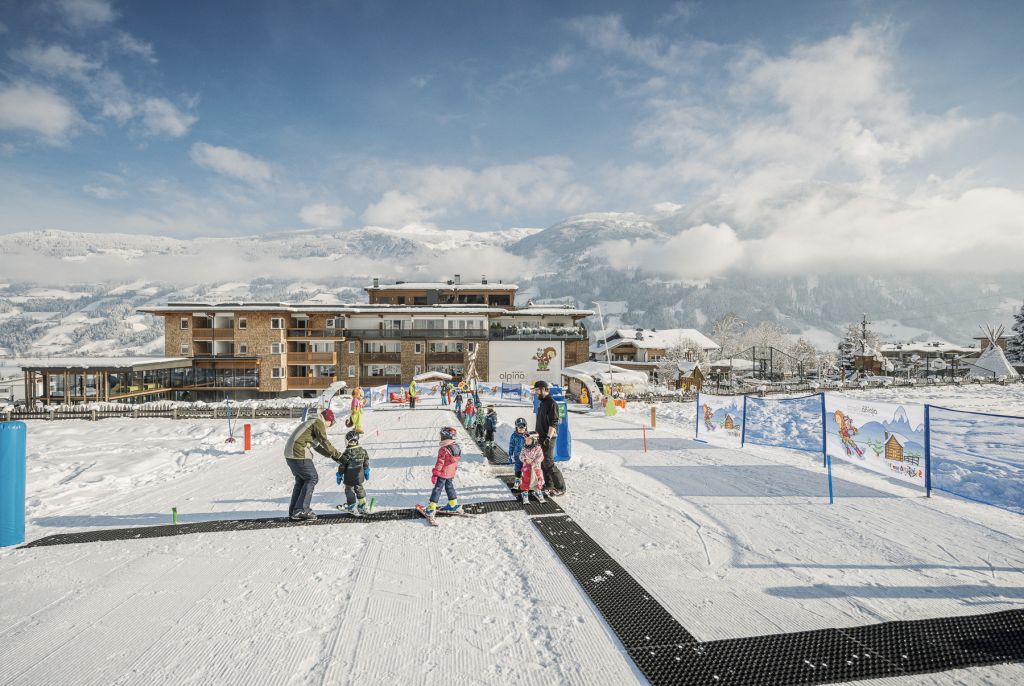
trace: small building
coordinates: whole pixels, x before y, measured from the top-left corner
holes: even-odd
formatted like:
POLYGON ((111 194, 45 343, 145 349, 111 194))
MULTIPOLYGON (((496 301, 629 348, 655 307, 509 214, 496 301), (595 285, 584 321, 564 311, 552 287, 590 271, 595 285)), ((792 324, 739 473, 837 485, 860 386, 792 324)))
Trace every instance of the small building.
POLYGON ((199 394, 214 390, 223 391, 251 390, 257 382, 258 370, 254 360, 221 360, 194 366, 190 358, 148 358, 140 357, 106 358, 69 357, 22 360, 26 403, 30 407, 39 402, 46 404, 74 404, 86 402, 141 402, 155 400, 196 400, 199 394))
POLYGON ((686 391, 702 391, 705 378, 705 376, 699 364, 695 362, 685 362, 678 363, 679 373, 677 388, 686 391))
POLYGON ((666 352, 685 341, 690 341, 700 350, 694 350, 690 361, 695 361, 699 352, 711 354, 720 350, 720 346, 696 329, 635 329, 621 328, 615 330, 590 348, 590 357, 591 361, 604 361, 607 354, 612 363, 627 369, 646 373, 652 381, 659 381, 657 369, 666 352))
POLYGON ((735 429, 735 424, 734 420, 732 416, 727 414, 724 421, 723 426, 725 430, 731 430, 735 429))
POLYGON ((907 439, 899 434, 887 432, 884 444, 884 455, 887 460, 902 462, 904 461, 904 455, 907 439))

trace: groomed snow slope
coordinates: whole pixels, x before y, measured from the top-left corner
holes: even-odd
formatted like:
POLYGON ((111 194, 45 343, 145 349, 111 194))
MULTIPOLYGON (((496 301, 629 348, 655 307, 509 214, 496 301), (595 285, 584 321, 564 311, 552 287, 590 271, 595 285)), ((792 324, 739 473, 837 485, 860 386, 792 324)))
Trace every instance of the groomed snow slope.
MULTIPOLYGON (((442 683, 619 684, 643 681, 578 587, 522 512, 443 520, 434 531, 419 520, 198 535, 0 552, 0 683, 442 683)), ((639 425, 645 414, 631 410, 615 418, 571 414, 575 458, 562 466, 571 492, 559 503, 699 640, 995 611, 1024 605, 1024 520, 1014 514, 948 497, 925 499, 910 489, 844 465, 836 465, 837 504, 828 506, 824 476, 814 456, 775 449, 730 450, 693 443, 691 426, 662 421, 643 452, 639 425)), ((223 422, 108 420, 30 424, 30 540, 60 531, 169 522, 170 506, 177 506, 182 520, 282 515, 292 480, 279 451, 293 423, 283 419, 255 424, 256 451, 246 456, 225 448, 223 422)), ((426 498, 437 427, 453 422, 449 413, 426 409, 367 412, 365 441, 375 465, 368 487, 380 507, 407 507, 426 498)), ((931 684, 1024 682, 1024 666, 1004 665, 869 683, 931 684)), ((510 497, 469 442, 458 483, 464 502, 510 497)), ((323 512, 341 499, 328 460, 319 460, 321 479, 314 505, 323 512)), ((531 414, 529 408, 498 407, 503 423, 531 414)))

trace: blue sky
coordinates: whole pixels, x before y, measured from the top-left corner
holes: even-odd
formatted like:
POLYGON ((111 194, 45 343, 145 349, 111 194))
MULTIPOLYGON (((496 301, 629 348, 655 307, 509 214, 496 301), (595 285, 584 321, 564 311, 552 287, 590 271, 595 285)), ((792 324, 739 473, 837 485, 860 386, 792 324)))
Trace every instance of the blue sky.
MULTIPOLYGON (((583 211, 616 211, 679 217, 679 246, 664 254, 659 246, 608 246, 613 255, 628 247, 628 259, 672 260, 706 243, 733 252, 783 251, 830 227, 843 240, 906 228, 906 241, 938 243, 917 258, 928 267, 1005 252, 1021 210, 1024 92, 1023 4, 1016 2, 683 2, 218 2, 132 3, 107 0, 50 0, 36 3, 0 2, 0 232, 58 229, 193 236, 245 234, 315 227, 333 230, 427 224, 448 228, 542 227, 583 211), (966 231, 962 221, 983 209, 986 218, 971 245, 953 250, 940 244, 966 231)), ((798 252, 793 264, 823 256, 798 252)))

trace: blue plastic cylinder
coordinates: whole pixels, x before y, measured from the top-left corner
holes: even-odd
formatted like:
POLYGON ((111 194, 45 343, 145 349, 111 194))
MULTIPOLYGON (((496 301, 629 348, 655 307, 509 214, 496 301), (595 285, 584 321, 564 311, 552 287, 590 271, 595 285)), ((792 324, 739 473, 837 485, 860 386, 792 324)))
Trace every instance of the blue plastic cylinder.
POLYGON ((559 386, 551 386, 551 393, 552 397, 558 405, 560 416, 560 422, 558 427, 555 448, 554 461, 568 461, 571 457, 571 435, 569 425, 569 417, 568 408, 563 389, 559 386))
POLYGON ((24 422, 0 422, 0 547, 22 544, 25 538, 25 495, 26 473, 26 443, 27 427, 24 422))

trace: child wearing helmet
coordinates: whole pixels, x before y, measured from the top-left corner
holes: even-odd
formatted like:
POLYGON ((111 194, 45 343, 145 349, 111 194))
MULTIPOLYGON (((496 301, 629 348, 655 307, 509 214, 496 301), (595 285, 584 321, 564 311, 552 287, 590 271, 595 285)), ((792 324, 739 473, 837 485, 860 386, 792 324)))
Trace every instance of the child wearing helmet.
POLYGON ((476 411, 474 416, 475 430, 475 437, 477 441, 482 441, 484 437, 484 433, 487 417, 487 413, 482 405, 483 404, 476 404, 476 411))
POLYGON ((518 490, 522 474, 522 463, 520 459, 521 452, 525 444, 525 440, 527 433, 527 420, 521 417, 516 419, 515 424, 515 429, 510 438, 508 450, 509 463, 514 464, 515 472, 515 481, 513 485, 513 489, 518 490))
POLYGON ((455 427, 443 427, 440 432, 440 438, 436 461, 432 473, 432 481, 433 487, 426 510, 427 516, 433 518, 438 510, 444 513, 456 514, 462 512, 462 506, 458 503, 454 480, 462 454, 460 445, 456 441, 457 431, 455 427), (438 509, 438 500, 443 489, 448 497, 448 504, 438 509))
POLYGON ((339 465, 336 478, 339 484, 344 483, 345 487, 346 502, 344 506, 338 504, 338 509, 350 514, 356 514, 358 506, 358 514, 362 515, 370 513, 367 506, 363 483, 370 478, 369 456, 366 450, 359 445, 360 432, 354 429, 346 434, 346 449, 338 459, 339 465))
POLYGON ((485 419, 485 442, 487 447, 492 448, 494 447, 494 435, 497 428, 498 418, 494 405, 488 405, 487 412, 485 419))
POLYGON ((543 493, 544 480, 542 466, 544 454, 539 442, 539 435, 535 432, 531 432, 525 436, 525 443, 520 458, 522 465, 522 478, 519 486, 523 504, 529 504, 529 495, 532 490, 535 497, 539 502, 545 502, 545 497, 543 493))
POLYGON ((473 402, 472 398, 468 398, 465 411, 465 427, 468 431, 472 427, 474 420, 474 416, 476 411, 476 407, 473 402))
POLYGON ((457 414, 461 413, 462 409, 463 401, 463 397, 461 391, 458 391, 455 397, 454 410, 457 414))

